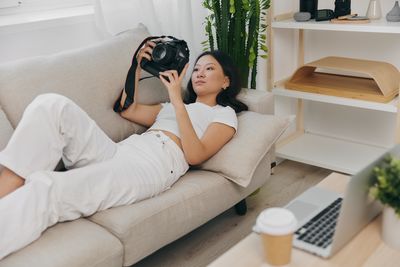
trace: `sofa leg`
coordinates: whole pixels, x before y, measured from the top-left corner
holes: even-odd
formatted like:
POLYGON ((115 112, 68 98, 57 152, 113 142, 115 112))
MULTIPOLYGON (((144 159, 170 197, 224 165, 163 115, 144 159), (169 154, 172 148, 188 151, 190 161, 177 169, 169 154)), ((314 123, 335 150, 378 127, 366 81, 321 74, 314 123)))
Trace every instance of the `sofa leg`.
POLYGON ((275 162, 272 162, 270 166, 271 166, 271 175, 275 174, 274 173, 274 169, 277 165, 277 162, 273 161, 275 162))
POLYGON ((247 210, 247 208, 246 199, 243 199, 234 206, 235 210, 237 215, 242 216, 246 214, 247 210))

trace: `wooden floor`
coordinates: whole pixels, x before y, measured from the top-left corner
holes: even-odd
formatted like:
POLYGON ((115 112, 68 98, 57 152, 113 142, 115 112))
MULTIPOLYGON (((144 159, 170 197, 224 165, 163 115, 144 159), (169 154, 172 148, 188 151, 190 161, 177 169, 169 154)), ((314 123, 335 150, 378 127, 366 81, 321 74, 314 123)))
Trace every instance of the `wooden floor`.
POLYGON ((243 238, 249 234, 258 214, 265 208, 275 206, 283 206, 306 189, 316 184, 332 172, 328 170, 291 161, 285 161, 274 168, 274 173, 269 180, 256 195, 251 196, 247 199, 248 211, 245 216, 240 216, 236 215, 233 209, 228 210, 194 231, 154 253, 131 267, 198 267, 205 266, 227 250, 243 238))

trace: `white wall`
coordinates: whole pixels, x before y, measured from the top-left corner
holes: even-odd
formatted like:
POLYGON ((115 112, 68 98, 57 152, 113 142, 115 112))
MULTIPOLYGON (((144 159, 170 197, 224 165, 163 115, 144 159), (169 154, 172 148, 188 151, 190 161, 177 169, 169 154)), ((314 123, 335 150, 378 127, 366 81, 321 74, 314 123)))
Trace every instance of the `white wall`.
MULTIPOLYGON (((20 59, 28 57, 44 55, 81 47, 103 40, 105 35, 95 25, 94 15, 87 15, 74 18, 62 19, 43 22, 39 22, 9 26, 0 26, 0 64, 6 62, 20 59)), ((259 58, 259 69, 257 79, 257 89, 266 90, 266 60, 259 58)), ((198 32, 204 31, 204 25, 198 25, 198 32)), ((192 56, 197 57, 197 55, 192 56)))
MULTIPOLYGON (((381 146, 388 147, 394 144, 394 135, 396 119, 395 114, 314 102, 306 101, 305 114, 305 131, 358 141, 362 143, 369 143, 381 146)), ((341 56, 382 61, 388 62, 400 69, 400 34, 382 34, 324 31, 311 31, 305 31, 305 63, 327 56, 341 56)), ((290 76, 297 67, 297 47, 296 30, 286 30, 280 29, 275 31, 275 80, 286 78, 290 76)), ((277 114, 293 114, 296 110, 295 102, 278 96, 275 105, 277 114)), ((275 11, 275 15, 283 12, 282 10, 289 11, 291 2, 293 12, 298 10, 298 0, 273 0, 274 4, 278 6, 279 12, 275 11), (286 4, 286 9, 281 7, 286 4)), ((352 12, 361 15, 365 15, 370 0, 352 0, 352 12)), ((395 1, 386 1, 381 1, 383 18, 391 10, 395 1)), ((319 0, 319 8, 325 8, 334 9, 334 0, 319 0)))
POLYGON ((40 22, 0 27, 0 63, 19 59, 27 57, 50 54, 65 50, 72 49, 88 45, 99 41, 103 38, 101 33, 97 30, 94 22, 93 15, 87 15, 87 16, 57 20, 55 21, 40 22))

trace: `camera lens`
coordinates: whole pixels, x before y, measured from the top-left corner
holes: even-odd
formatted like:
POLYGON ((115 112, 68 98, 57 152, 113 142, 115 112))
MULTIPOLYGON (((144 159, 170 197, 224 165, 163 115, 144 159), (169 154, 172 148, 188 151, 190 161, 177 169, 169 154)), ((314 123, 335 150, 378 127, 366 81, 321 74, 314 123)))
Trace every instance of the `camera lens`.
POLYGON ((153 48, 152 57, 154 61, 160 64, 168 64, 174 59, 174 55, 175 55, 173 47, 170 46, 164 43, 159 43, 161 44, 158 44, 153 48))

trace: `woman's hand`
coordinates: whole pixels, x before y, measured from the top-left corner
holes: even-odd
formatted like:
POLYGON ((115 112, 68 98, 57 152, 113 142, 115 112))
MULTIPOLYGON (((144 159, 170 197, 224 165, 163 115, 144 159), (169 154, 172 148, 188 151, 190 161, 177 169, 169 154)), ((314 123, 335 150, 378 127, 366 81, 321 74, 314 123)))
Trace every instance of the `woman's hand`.
MULTIPOLYGON (((141 62, 144 57, 148 60, 152 60, 151 54, 156 43, 155 43, 151 41, 147 41, 143 46, 138 52, 136 56, 136 57, 138 64, 135 71, 135 79, 134 84, 135 82, 134 88, 137 88, 135 91, 134 89, 134 94, 133 99, 134 99, 133 103, 135 103, 137 93, 136 93, 139 85, 139 80, 141 73, 141 62)), ((121 110, 124 105, 125 101, 127 97, 126 89, 122 89, 122 94, 119 101, 119 109, 121 110)))
POLYGON ((144 46, 140 49, 137 55, 138 66, 137 67, 136 72, 140 72, 141 70, 141 62, 143 58, 145 58, 150 61, 152 60, 152 57, 151 57, 153 49, 155 46, 157 44, 152 41, 147 41, 144 46))
POLYGON ((159 77, 160 79, 167 89, 171 103, 176 107, 176 105, 184 104, 183 103, 181 91, 181 87, 182 81, 184 77, 189 66, 187 63, 179 76, 177 70, 170 70, 162 72, 160 72, 160 76, 159 77))

